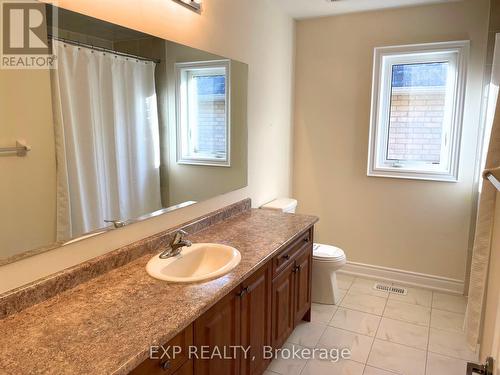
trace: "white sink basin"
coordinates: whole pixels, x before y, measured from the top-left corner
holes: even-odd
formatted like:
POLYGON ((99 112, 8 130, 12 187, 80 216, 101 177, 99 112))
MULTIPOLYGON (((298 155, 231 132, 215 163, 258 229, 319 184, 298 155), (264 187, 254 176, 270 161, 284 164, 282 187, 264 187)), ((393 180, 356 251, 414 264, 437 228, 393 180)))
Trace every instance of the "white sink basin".
POLYGON ((241 255, 239 251, 232 247, 220 244, 206 243, 198 243, 188 247, 183 247, 179 255, 165 259, 159 258, 159 254, 153 257, 147 264, 146 269, 149 275, 155 278, 162 280, 176 282, 194 282, 216 278, 226 274, 236 267, 241 262, 241 255))

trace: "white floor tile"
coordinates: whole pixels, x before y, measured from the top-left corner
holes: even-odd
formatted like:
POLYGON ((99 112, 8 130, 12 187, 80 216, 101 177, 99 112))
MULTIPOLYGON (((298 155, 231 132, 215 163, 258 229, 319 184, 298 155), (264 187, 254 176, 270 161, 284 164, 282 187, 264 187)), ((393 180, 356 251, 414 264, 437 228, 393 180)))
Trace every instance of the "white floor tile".
POLYGON ((317 323, 309 322, 301 322, 294 330, 290 336, 287 341, 296 344, 310 348, 314 348, 318 342, 321 336, 326 329, 326 325, 317 323))
MULTIPOLYGON (((401 295, 393 293, 390 293, 389 298, 391 300, 393 300, 406 303, 419 305, 427 307, 431 307, 432 295, 432 291, 418 288, 414 288, 410 287, 400 286, 406 288, 408 292, 407 295, 401 295)), ((394 285, 397 287, 400 285, 394 285)))
POLYGON ((278 374, 278 373, 270 371, 271 370, 268 370, 264 371, 263 375, 274 375, 278 374))
POLYGON ((316 359, 308 361, 301 375, 362 375, 363 373, 364 365, 352 361, 346 360, 341 360, 337 362, 334 362, 323 360, 316 359))
MULTIPOLYGON (((269 366, 268 369, 269 370, 279 374, 288 375, 299 375, 306 364, 307 360, 300 358, 290 358, 283 354, 274 359, 269 366)), ((290 350, 294 350, 294 348, 304 348, 298 345, 289 343, 285 343, 283 346, 283 349, 290 350)))
POLYGON ((461 375, 466 373, 467 363, 466 361, 456 359, 429 352, 428 354, 426 375, 461 375))
POLYGON ((388 283, 383 281, 379 281, 372 279, 356 278, 353 282, 349 291, 352 293, 358 293, 387 298, 390 294, 387 292, 376 290, 372 287, 378 282, 390 285, 393 283, 388 283))
POLYGON ((466 297, 441 293, 433 292, 433 302, 432 307, 436 309, 454 312, 459 313, 465 313, 467 300, 466 301, 466 297))
POLYGON ((337 306, 333 305, 317 304, 313 302, 311 309, 311 321, 314 323, 321 323, 326 324, 330 322, 334 315, 337 310, 337 306))
POLYGON ((357 362, 366 363, 373 340, 373 338, 366 336, 357 334, 336 328, 332 327, 327 327, 327 328, 321 337, 317 345, 317 348, 335 349, 340 349, 349 348, 351 352, 351 359, 357 362))
POLYGON ((428 336, 428 328, 426 327, 413 324, 396 320, 390 319, 384 317, 381 321, 376 338, 413 347, 424 350, 427 350, 428 336))
POLYGON ((340 289, 339 288, 337 292, 338 293, 338 297, 339 297, 338 302, 335 306, 341 305, 340 304, 345 297, 347 293, 347 290, 340 289))
POLYGON ((411 323, 425 326, 429 326, 430 321, 431 309, 427 307, 395 301, 389 299, 386 306, 384 313, 384 317, 405 321, 411 323))
POLYGON ((336 276, 337 278, 337 282, 338 288, 345 290, 348 290, 350 287, 354 279, 354 277, 349 275, 343 274, 337 272, 336 276))
POLYGON ((393 375, 396 373, 375 368, 370 366, 366 366, 364 371, 363 375, 393 375))
POLYGON ((376 339, 368 359, 368 364, 374 367, 406 375, 424 375, 425 371, 426 352, 421 350, 412 348, 389 342, 376 339))
POLYGON ((431 328, 430 333, 428 350, 432 352, 459 359, 470 361, 477 360, 477 354, 472 351, 467 345, 465 335, 461 333, 445 331, 431 328))
POLYGON ((340 307, 335 314, 329 325, 335 327, 340 328, 357 333, 369 336, 375 336, 381 317, 379 316, 366 313, 354 310, 351 310, 340 307))
POLYGON ((464 332, 464 326, 465 314, 461 314, 437 309, 432 309, 431 316, 431 327, 449 331, 458 332, 464 332))
POLYGON ((386 303, 386 299, 380 297, 363 294, 352 293, 349 291, 342 301, 340 305, 342 307, 369 313, 377 315, 382 315, 386 303))

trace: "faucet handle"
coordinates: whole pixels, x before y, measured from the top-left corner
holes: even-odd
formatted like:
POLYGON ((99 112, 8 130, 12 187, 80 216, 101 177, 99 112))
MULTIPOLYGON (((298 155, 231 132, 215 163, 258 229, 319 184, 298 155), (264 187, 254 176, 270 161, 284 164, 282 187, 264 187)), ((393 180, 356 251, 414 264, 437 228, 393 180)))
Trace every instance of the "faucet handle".
POLYGON ((174 238, 172 240, 172 244, 175 244, 181 241, 182 241, 183 237, 188 235, 189 234, 185 231, 181 229, 180 229, 174 234, 174 238))

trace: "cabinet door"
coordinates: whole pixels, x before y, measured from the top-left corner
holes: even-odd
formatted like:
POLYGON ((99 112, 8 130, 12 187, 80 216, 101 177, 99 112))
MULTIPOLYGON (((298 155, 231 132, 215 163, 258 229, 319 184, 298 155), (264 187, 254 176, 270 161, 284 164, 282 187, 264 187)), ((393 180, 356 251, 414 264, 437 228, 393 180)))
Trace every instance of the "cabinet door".
POLYGON ((272 279, 271 275, 272 271, 271 262, 244 281, 242 285, 244 293, 241 299, 241 340, 242 346, 250 349, 245 358, 241 358, 241 375, 247 375, 262 374, 268 365, 270 361, 263 358, 263 346, 271 346, 271 297, 272 279))
POLYGON ((272 346, 279 349, 284 343, 293 330, 294 326, 294 284, 295 274, 293 273, 294 265, 293 262, 279 274, 272 282, 272 346))
MULTIPOLYGON (((184 364, 188 362, 188 354, 189 348, 193 343, 193 326, 189 325, 186 329, 177 335, 167 343, 162 346, 167 351, 166 355, 161 349, 156 355, 164 358, 158 359, 147 359, 136 368, 130 372, 130 375, 167 375, 188 374, 187 369, 183 372, 179 372, 181 367, 184 368, 184 364), (174 354, 173 349, 175 347, 180 347, 182 351, 178 354, 174 354)), ((190 374, 192 375, 192 370, 190 374)))
MULTIPOLYGON (((208 348, 210 352, 213 352, 215 347, 223 356, 225 350, 229 353, 234 346, 240 345, 240 297, 238 296, 239 289, 233 291, 194 322, 194 343, 197 348, 199 354, 202 347, 208 348)), ((212 357, 212 359, 195 359, 194 364, 195 375, 238 375, 240 370, 238 359, 231 360, 212 357)))
POLYGON ((193 375, 193 362, 194 361, 190 360, 186 362, 185 362, 183 366, 178 370, 176 371, 174 375, 193 375))
POLYGON ((312 248, 308 245, 299 253, 295 261, 294 273, 295 275, 295 306, 294 313, 295 325, 299 323, 303 319, 310 321, 311 297, 312 255, 312 248))

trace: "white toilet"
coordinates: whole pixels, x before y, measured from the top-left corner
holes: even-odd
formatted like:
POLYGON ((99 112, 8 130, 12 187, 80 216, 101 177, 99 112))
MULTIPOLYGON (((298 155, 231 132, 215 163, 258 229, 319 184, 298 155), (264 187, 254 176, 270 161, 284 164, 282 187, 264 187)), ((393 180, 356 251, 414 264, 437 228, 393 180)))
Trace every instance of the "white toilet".
POLYGON ((346 257, 344 251, 336 247, 328 245, 315 243, 313 247, 312 280, 312 302, 323 304, 337 304, 340 302, 340 298, 337 284, 336 273, 338 270, 346 264, 346 257))
MULTIPOLYGON (((312 277, 312 302, 323 304, 338 304, 340 300, 336 277, 336 272, 346 264, 346 256, 342 249, 329 245, 314 243, 313 248, 312 277)), ((297 205, 297 200, 288 198, 280 198, 266 204, 260 208, 267 209, 279 210, 283 212, 295 213, 297 205)))

